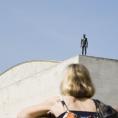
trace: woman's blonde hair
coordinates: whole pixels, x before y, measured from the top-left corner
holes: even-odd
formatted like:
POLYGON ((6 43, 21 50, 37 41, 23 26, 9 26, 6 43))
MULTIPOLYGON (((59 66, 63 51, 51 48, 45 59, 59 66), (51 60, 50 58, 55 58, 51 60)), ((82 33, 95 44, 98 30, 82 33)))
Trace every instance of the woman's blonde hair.
POLYGON ((95 92, 95 89, 93 83, 92 83, 90 75, 88 70, 84 65, 80 64, 70 64, 66 69, 66 71, 64 79, 62 80, 60 88, 62 96, 63 95, 68 95, 78 98, 89 98, 93 96, 95 92))

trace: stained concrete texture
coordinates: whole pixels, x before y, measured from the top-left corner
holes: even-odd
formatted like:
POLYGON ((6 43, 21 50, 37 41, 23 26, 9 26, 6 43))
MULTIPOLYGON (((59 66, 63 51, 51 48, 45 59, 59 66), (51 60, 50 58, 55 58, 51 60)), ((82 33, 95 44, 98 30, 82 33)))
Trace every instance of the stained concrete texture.
POLYGON ((59 89, 60 83, 63 78, 63 73, 64 69, 68 64, 73 63, 81 63, 85 65, 90 70, 91 76, 96 88, 96 93, 94 97, 95 98, 102 100, 104 102, 113 106, 117 105, 118 107, 118 89, 117 84, 118 86, 118 79, 117 81, 118 75, 118 60, 108 59, 96 57, 88 56, 83 56, 79 55, 63 61, 59 62, 51 62, 49 63, 45 62, 41 62, 33 64, 35 66, 31 66, 33 62, 32 63, 28 62, 29 63, 19 65, 4 73, 0 76, 0 118, 16 118, 18 112, 22 110, 22 109, 26 107, 34 104, 38 104, 49 97, 50 96, 60 95, 59 89))
MULTIPOLYGON (((28 105, 38 104, 49 96, 52 96, 59 95, 59 88, 60 82, 62 78, 62 73, 65 67, 66 66, 71 63, 78 63, 78 56, 75 57, 71 58, 59 63, 54 62, 54 64, 49 64, 50 68, 47 68, 47 65, 45 69, 44 70, 44 66, 42 64, 37 68, 37 65, 35 65, 37 69, 42 71, 36 71, 36 73, 35 74, 34 68, 27 67, 27 64, 26 67, 24 63, 24 65, 19 65, 19 66, 14 68, 14 71, 8 70, 10 71, 3 74, 2 75, 0 79, 2 81, 0 82, 2 87, 0 89, 0 118, 16 118, 18 112, 22 110, 25 107, 30 106, 28 105), (23 75, 24 71, 25 73, 26 71, 28 76, 23 75), (31 73, 31 70, 34 71, 32 75, 31 73), (19 68, 19 72, 15 69, 19 68), (17 73, 15 77, 13 75, 15 74, 13 73, 17 73), (14 77, 14 78, 12 81, 13 76, 14 77), (28 73, 29 71, 29 75, 28 73), (7 77, 6 75, 7 73, 7 77), (19 77, 20 75, 20 79, 19 77), (2 84, 3 82, 3 86, 2 84)), ((45 63, 47 63, 46 61, 45 63)))
POLYGON ((117 106, 118 108, 118 60, 112 59, 102 58, 98 57, 86 56, 79 56, 79 63, 81 63, 85 65, 86 65, 86 66, 89 70, 91 74, 92 79, 95 85, 96 91, 96 93, 94 97, 99 99, 103 101, 104 103, 112 105, 115 107, 117 106))
POLYGON ((45 61, 39 60, 41 61, 29 61, 24 63, 18 64, 15 66, 14 66, 1 74, 0 77, 0 89, 10 85, 17 81, 19 81, 23 79, 29 78, 29 77, 34 75, 40 72, 43 72, 43 70, 49 69, 49 68, 54 66, 59 63, 61 62, 51 61, 45 61))

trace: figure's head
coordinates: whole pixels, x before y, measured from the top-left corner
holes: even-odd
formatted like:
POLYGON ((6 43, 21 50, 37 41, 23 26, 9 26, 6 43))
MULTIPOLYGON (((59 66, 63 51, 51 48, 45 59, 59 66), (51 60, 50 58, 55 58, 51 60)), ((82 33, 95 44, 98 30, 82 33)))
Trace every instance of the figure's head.
POLYGON ((83 34, 84 39, 86 36, 86 34, 83 34))
POLYGON ((80 64, 70 64, 66 69, 64 78, 61 83, 60 90, 61 88, 61 94, 63 95, 67 95, 72 96, 78 98, 90 98, 94 95, 95 91, 95 89, 93 83, 92 83, 90 75, 88 70, 84 65, 80 64))

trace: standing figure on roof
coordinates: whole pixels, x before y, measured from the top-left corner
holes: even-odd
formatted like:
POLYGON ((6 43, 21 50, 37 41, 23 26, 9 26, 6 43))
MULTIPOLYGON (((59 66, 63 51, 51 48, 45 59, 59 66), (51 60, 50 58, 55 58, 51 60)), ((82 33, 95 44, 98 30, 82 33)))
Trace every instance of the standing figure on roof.
POLYGON ((83 34, 83 38, 81 40, 81 45, 82 51, 82 55, 86 55, 87 54, 88 42, 86 35, 87 34, 83 34))

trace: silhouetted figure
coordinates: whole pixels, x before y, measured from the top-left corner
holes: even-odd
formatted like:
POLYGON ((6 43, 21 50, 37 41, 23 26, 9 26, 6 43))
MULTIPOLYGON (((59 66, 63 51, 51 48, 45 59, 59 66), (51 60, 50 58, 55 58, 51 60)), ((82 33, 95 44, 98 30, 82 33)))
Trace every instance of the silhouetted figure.
POLYGON ((83 38, 81 40, 82 53, 82 55, 86 55, 87 54, 88 42, 86 35, 87 34, 83 34, 83 38))

